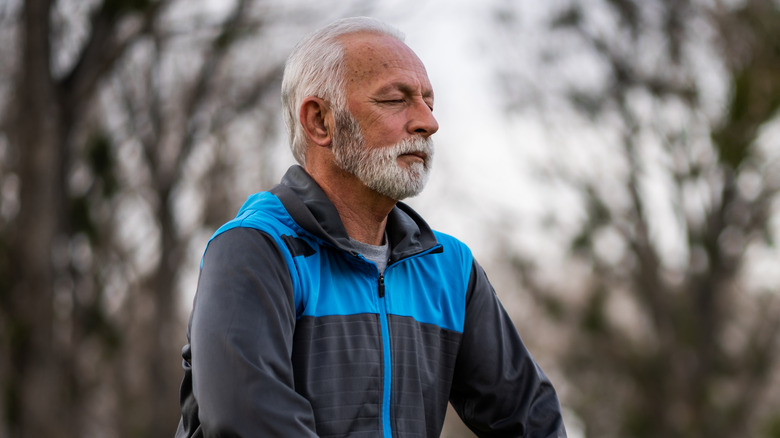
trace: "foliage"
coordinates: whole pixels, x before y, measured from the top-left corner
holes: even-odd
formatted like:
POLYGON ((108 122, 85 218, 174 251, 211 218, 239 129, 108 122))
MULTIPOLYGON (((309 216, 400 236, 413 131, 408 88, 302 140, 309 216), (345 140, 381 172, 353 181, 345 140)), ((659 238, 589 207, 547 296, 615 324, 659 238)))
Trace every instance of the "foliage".
POLYGON ((267 172, 277 147, 278 91, 282 62, 292 43, 316 19, 324 21, 349 12, 352 3, 325 11, 308 3, 241 0, 230 2, 193 2, 174 0, 30 0, 6 2, 0 9, 2 52, 3 62, 0 89, 0 347, 0 436, 16 437, 143 436, 172 437, 178 420, 177 390, 182 375, 177 354, 185 340, 180 300, 181 280, 194 272, 207 233, 234 213, 235 207, 249 191, 268 186, 277 177, 267 172))
MULTIPOLYGON (((544 72, 561 80, 540 103, 555 112, 555 120, 580 120, 603 141, 598 145, 575 142, 575 148, 606 148, 609 165, 589 160, 581 169, 561 166, 547 174, 578 192, 583 219, 571 230, 554 220, 547 232, 569 236, 568 259, 556 272, 578 266, 576 280, 553 282, 528 254, 516 253, 514 267, 528 291, 532 292, 570 336, 560 360, 572 387, 563 400, 583 419, 588 437, 694 437, 775 436, 780 398, 772 384, 778 377, 780 306, 777 285, 760 277, 758 268, 767 256, 777 260, 778 160, 777 137, 765 134, 778 126, 780 94, 780 7, 763 0, 734 2, 595 0, 586 2, 563 2, 549 21, 544 72)), ((510 38, 517 33, 517 22, 505 18, 514 15, 502 10, 500 20, 510 38)), ((510 69, 504 77, 518 77, 510 69)))

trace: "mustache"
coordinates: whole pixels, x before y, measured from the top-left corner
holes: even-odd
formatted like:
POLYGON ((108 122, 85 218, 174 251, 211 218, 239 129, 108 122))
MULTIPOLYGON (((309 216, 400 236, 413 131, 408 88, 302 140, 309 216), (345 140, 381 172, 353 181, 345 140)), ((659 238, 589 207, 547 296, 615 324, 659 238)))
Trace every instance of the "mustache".
POLYGON ((404 139, 400 141, 386 150, 388 156, 395 158, 401 155, 414 153, 423 155, 425 158, 426 164, 429 163, 434 154, 435 150, 433 140, 429 137, 421 137, 417 136, 404 139))

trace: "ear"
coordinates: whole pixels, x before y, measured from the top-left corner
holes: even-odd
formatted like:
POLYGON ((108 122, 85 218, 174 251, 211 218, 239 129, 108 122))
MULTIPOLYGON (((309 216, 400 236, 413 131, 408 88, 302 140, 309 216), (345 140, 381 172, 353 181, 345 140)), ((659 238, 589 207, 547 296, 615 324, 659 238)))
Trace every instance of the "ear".
POLYGON ((309 96, 304 99, 299 110, 299 119, 308 138, 317 145, 325 147, 330 147, 332 140, 332 133, 333 121, 329 105, 323 99, 313 96, 309 96))

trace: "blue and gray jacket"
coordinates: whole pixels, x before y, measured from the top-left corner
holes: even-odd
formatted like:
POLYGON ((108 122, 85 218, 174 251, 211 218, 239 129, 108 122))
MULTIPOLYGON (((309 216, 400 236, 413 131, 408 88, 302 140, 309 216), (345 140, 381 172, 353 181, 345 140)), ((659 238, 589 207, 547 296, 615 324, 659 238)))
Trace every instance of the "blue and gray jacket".
POLYGON ((234 219, 217 230, 205 252, 188 332, 189 343, 183 350, 185 375, 181 390, 182 417, 176 437, 438 437, 441 432, 448 401, 478 437, 565 437, 558 399, 551 384, 526 349, 483 272, 466 246, 450 236, 435 232, 409 207, 399 202, 387 220, 387 236, 392 252, 384 273, 354 250, 334 206, 303 169, 294 165, 274 189, 251 196, 234 219))

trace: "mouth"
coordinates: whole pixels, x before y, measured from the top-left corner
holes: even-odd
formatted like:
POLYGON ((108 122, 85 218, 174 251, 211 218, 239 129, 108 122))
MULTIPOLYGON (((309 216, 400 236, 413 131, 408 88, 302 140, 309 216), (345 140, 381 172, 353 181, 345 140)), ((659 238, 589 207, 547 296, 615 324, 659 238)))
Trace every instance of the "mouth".
POLYGON ((427 154, 421 151, 415 151, 406 153, 400 155, 400 157, 408 157, 420 159, 421 161, 425 162, 427 158, 427 154))

